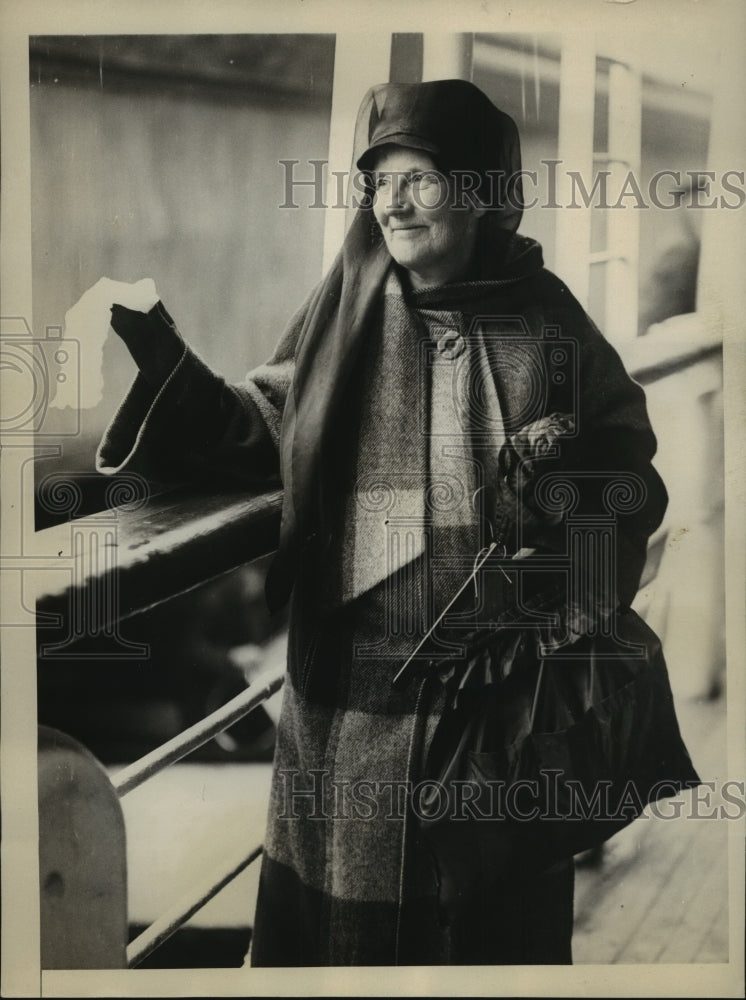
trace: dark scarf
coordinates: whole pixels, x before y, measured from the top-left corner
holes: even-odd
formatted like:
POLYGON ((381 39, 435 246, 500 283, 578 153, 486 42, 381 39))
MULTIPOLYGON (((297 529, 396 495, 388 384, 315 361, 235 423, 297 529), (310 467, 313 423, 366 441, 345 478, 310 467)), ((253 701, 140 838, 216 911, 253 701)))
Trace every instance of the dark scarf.
MULTIPOLYGON (((285 409, 280 444, 280 459, 285 493, 279 550, 267 579, 267 599, 270 607, 280 607, 289 595, 303 549, 309 552, 326 542, 334 526, 330 522, 342 474, 340 450, 335 449, 338 424, 346 418, 341 409, 351 377, 373 325, 392 261, 377 232, 370 206, 356 209, 342 248, 330 270, 313 293, 301 318, 294 376, 285 409)), ((493 105, 479 89, 463 81, 438 81, 419 85, 388 84, 375 87, 366 95, 358 114, 354 163, 360 162, 364 150, 392 141, 428 148, 449 169, 493 170, 507 178, 521 169, 517 129, 511 119, 493 105)), ((520 222, 520 210, 508 206, 520 198, 517 189, 508 200, 504 184, 493 185, 494 202, 484 219, 471 275, 478 280, 498 281, 511 237, 520 222)), ((454 286, 457 295, 473 295, 475 287, 454 286)), ((433 307, 449 308, 443 302, 433 307)))

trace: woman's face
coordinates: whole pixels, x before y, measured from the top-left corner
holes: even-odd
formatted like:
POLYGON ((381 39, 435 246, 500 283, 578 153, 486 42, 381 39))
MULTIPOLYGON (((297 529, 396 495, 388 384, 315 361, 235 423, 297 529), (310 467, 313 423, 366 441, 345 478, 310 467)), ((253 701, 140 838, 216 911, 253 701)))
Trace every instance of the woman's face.
POLYGON ((446 177, 438 173, 434 162, 427 153, 407 148, 393 147, 383 151, 376 163, 373 180, 375 188, 373 211, 393 260, 409 271, 413 288, 437 286, 459 278, 467 271, 475 247, 478 219, 485 211, 471 201, 467 204, 456 204, 446 177))

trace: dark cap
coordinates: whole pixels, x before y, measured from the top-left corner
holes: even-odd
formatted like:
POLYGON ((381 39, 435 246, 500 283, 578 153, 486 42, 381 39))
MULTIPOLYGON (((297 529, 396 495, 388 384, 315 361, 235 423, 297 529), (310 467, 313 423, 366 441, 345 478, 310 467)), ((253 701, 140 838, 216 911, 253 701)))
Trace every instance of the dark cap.
POLYGON ((424 151, 436 155, 440 152, 438 146, 433 142, 412 132, 402 131, 397 127, 380 131, 373 137, 368 148, 357 161, 358 169, 367 170, 373 169, 375 162, 375 153, 380 147, 391 145, 424 151))
POLYGON ((462 80, 440 80, 416 84, 379 84, 370 89, 363 100, 356 120, 353 160, 359 171, 371 171, 375 166, 377 151, 388 145, 421 150, 431 155, 438 170, 446 172, 476 172, 480 177, 473 189, 490 215, 489 226, 515 233, 521 220, 523 208, 520 143, 517 127, 513 119, 498 108, 475 84, 462 80))
POLYGON ((387 84, 374 88, 368 131, 368 146, 356 161, 359 170, 371 170, 375 162, 375 151, 386 144, 422 150, 432 154, 442 169, 460 169, 481 171, 505 169, 510 165, 505 163, 507 147, 519 149, 517 130, 511 118, 497 108, 479 88, 465 80, 441 80, 415 84, 387 84))

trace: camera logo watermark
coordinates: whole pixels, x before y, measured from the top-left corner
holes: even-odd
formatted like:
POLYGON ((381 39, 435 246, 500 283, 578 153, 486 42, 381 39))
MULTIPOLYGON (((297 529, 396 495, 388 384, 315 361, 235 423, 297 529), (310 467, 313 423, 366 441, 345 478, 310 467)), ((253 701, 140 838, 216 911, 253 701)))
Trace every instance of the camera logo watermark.
POLYGON ((94 472, 55 472, 36 482, 39 458, 58 458, 63 450, 59 440, 81 435, 80 408, 93 400, 81 397, 81 350, 77 338, 63 335, 63 326, 47 326, 44 336, 36 338, 24 317, 7 317, 0 320, 0 373, 2 377, 0 416, 4 468, 3 514, 14 530, 8 530, 0 565, 5 583, 1 625, 5 628, 29 627, 38 629, 40 659, 142 659, 149 655, 148 645, 128 642, 119 632, 120 605, 118 555, 119 511, 144 505, 150 496, 149 484, 137 474, 121 474, 107 485, 103 501, 104 509, 79 520, 87 481, 98 478, 94 472), (54 527, 36 532, 35 507, 54 522, 54 527))
POLYGON ((4 437, 33 434, 38 437, 76 436, 80 431, 80 344, 76 339, 63 336, 63 329, 59 326, 47 326, 44 337, 35 338, 26 320, 20 316, 1 319, 0 342, 0 369, 3 381, 2 401, 0 405, 0 432, 4 437))

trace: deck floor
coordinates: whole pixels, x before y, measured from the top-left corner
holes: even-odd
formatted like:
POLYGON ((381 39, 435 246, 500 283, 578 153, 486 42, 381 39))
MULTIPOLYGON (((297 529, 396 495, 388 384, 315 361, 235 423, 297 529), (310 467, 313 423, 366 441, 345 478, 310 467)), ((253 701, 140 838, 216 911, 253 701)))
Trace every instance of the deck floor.
MULTIPOLYGON (((724 698, 713 701, 682 702, 677 709, 682 732, 702 781, 717 783, 714 791, 704 787, 676 798, 685 806, 680 817, 668 819, 645 815, 613 838, 604 848, 599 862, 584 864, 584 855, 577 860, 574 948, 574 963, 719 963, 728 961, 728 821, 708 817, 724 802, 718 793, 725 776, 726 717, 724 698)), ((660 814, 672 813, 671 801, 660 803, 660 814)), ((727 813, 735 813, 737 808, 725 802, 727 813)))
MULTIPOLYGON (((606 844, 598 865, 579 864, 577 872, 574 964, 645 963, 716 963, 728 961, 728 886, 727 853, 728 822, 682 816, 677 819, 640 818, 606 844)), ((131 920, 147 923, 190 888, 190 882, 234 850, 249 847, 248 840, 261 841, 266 813, 269 765, 211 765, 181 763, 123 799, 128 832, 131 920)), ((702 779, 719 783, 725 778, 725 700, 682 702, 677 708, 683 736, 702 779)), ((192 919, 193 927, 249 927, 253 913, 259 866, 253 865, 192 919)), ((686 806, 692 792, 680 797, 686 806)), ((711 811, 709 805, 699 809, 704 815, 711 811)), ((713 793, 712 806, 720 800, 713 793)))

